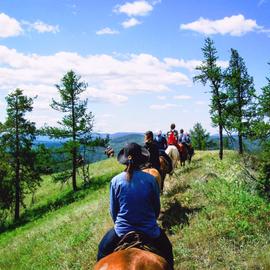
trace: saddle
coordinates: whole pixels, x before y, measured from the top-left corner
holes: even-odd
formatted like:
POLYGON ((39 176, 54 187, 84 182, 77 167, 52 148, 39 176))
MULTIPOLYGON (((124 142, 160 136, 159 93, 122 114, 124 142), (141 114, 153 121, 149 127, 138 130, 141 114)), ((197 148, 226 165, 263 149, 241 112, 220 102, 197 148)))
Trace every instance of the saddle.
POLYGON ((154 253, 159 256, 164 257, 164 255, 158 249, 154 247, 154 245, 149 237, 142 233, 141 232, 131 231, 123 236, 119 242, 117 246, 114 251, 124 250, 132 248, 136 248, 154 253))

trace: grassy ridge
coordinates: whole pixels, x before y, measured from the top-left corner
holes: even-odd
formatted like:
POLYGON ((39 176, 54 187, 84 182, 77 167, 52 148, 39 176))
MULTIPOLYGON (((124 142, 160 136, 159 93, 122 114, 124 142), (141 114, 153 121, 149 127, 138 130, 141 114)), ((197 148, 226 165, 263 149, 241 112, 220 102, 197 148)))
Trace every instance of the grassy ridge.
MULTIPOLYGON (((178 169, 173 177, 165 179, 165 193, 162 199, 162 211, 158 222, 166 229, 173 244, 174 250, 176 269, 270 269, 270 207, 268 202, 258 196, 242 162, 234 152, 226 152, 224 161, 220 162, 217 158, 217 152, 202 152, 196 154, 194 160, 191 165, 178 169)), ((111 159, 92 164, 91 169, 93 182, 90 188, 82 189, 74 196, 69 187, 56 187, 49 177, 45 177, 42 186, 35 196, 35 204, 24 214, 22 224, 16 228, 12 228, 0 235, 0 269, 92 269, 95 262, 97 247, 101 237, 112 224, 108 211, 109 202, 108 185, 110 178, 124 168, 111 159)))
POLYGON ((78 191, 75 198, 67 200, 68 204, 59 206, 56 202, 64 198, 72 198, 73 192, 69 192, 70 187, 56 188, 49 177, 46 177, 40 190, 36 195, 36 203, 26 215, 29 221, 14 230, 3 233, 0 237, 0 269, 71 269, 92 268, 96 254, 97 246, 101 235, 112 225, 108 213, 108 182, 112 176, 116 174, 122 170, 122 166, 118 165, 116 161, 111 159, 94 164, 90 167, 93 172, 93 183, 91 188, 78 191), (41 208, 43 212, 38 219, 31 215, 31 211, 39 213, 41 208), (43 211, 46 205, 48 211, 43 211))
POLYGON ((195 162, 190 166, 178 172, 180 181, 170 182, 171 186, 167 186, 167 195, 163 200, 165 217, 161 217, 164 226, 172 233, 171 239, 174 244, 174 249, 177 269, 270 269, 270 206, 268 202, 258 196, 254 190, 252 180, 242 162, 235 152, 226 152, 224 161, 218 161, 216 152, 207 152, 197 155, 195 162))

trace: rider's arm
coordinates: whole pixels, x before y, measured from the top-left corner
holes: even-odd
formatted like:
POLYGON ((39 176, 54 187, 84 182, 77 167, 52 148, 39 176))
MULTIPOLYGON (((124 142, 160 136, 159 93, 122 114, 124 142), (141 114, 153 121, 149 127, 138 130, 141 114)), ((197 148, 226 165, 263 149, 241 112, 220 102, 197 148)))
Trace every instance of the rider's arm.
POLYGON ((156 180, 154 180, 153 183, 153 192, 154 190, 153 199, 153 204, 156 218, 158 218, 160 211, 160 190, 158 184, 156 180))
POLYGON ((119 203, 116 197, 116 193, 115 186, 114 187, 115 182, 111 182, 110 189, 110 213, 114 223, 116 220, 117 215, 119 211, 119 203))

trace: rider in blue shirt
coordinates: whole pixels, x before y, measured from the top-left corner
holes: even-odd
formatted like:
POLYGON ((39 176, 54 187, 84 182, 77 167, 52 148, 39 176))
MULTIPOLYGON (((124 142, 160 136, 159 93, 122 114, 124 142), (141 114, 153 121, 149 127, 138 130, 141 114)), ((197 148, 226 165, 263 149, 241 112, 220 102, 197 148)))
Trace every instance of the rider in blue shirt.
POLYGON ((100 242, 97 259, 98 260, 112 253, 123 236, 130 231, 136 231, 144 233, 151 241, 154 247, 161 251, 171 268, 173 270, 173 261, 172 246, 169 240, 163 230, 161 230, 157 223, 157 219, 160 211, 160 193, 158 185, 154 177, 147 173, 143 172, 139 169, 141 165, 147 162, 150 154, 146 149, 135 143, 130 143, 119 152, 117 158, 120 163, 126 165, 125 171, 119 174, 112 179, 110 187, 110 212, 114 223, 114 227, 108 231, 100 242))
POLYGON ((161 130, 159 130, 158 129, 157 134, 154 140, 155 140, 159 149, 159 151, 165 151, 168 145, 166 138, 164 137, 161 130))

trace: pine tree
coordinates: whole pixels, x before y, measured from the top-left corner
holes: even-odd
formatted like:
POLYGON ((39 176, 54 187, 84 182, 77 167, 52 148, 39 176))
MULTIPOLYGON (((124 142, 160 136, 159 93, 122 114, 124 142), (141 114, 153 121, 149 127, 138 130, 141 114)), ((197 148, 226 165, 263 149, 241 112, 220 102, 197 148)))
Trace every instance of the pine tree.
POLYGON ((228 69, 227 67, 224 77, 224 84, 227 94, 228 99, 226 105, 227 109, 226 126, 230 131, 236 131, 238 136, 239 154, 243 154, 243 137, 247 137, 249 127, 254 116, 255 108, 255 91, 254 86, 253 79, 248 73, 245 63, 243 59, 235 49, 231 49, 231 56, 228 69))
POLYGON ((205 129, 204 130, 202 126, 200 123, 196 123, 193 127, 192 131, 191 129, 190 132, 190 133, 192 145, 195 148, 193 149, 201 150, 205 150, 209 142, 210 135, 209 134, 205 129))
POLYGON ((64 145, 64 150, 71 153, 71 165, 72 169, 71 172, 67 170, 57 176, 55 180, 65 182, 71 177, 72 181, 73 190, 77 191, 77 172, 80 147, 83 143, 85 145, 91 141, 91 134, 93 126, 93 113, 86 113, 87 107, 87 100, 81 100, 80 95, 87 89, 87 84, 80 80, 80 76, 76 75, 74 71, 71 70, 65 74, 61 81, 61 84, 57 85, 56 86, 60 95, 60 101, 52 100, 51 108, 52 108, 65 114, 59 123, 61 127, 58 128, 54 127, 50 127, 46 129, 48 134, 52 137, 57 138, 65 138, 69 140, 64 145))
POLYGON ((222 82, 223 78, 221 68, 217 65, 217 61, 218 57, 216 48, 214 46, 214 42, 210 38, 206 38, 204 47, 202 48, 204 59, 201 65, 195 68, 200 73, 193 78, 194 82, 198 81, 205 85, 209 82, 211 90, 211 103, 210 108, 211 118, 214 126, 218 126, 219 130, 219 156, 221 160, 223 157, 223 137, 224 121, 225 117, 224 115, 226 99, 226 95, 222 91, 222 82))
POLYGON ((18 220, 20 215, 20 205, 23 204, 24 195, 29 191, 33 192, 39 184, 41 180, 39 173, 35 166, 35 155, 32 149, 33 142, 35 138, 35 131, 36 133, 35 123, 31 122, 25 118, 25 114, 32 111, 33 99, 23 95, 23 90, 17 89, 6 97, 7 105, 7 117, 1 128, 2 132, 1 141, 2 146, 12 172, 5 173, 5 180, 9 179, 14 190, 15 212, 14 216, 15 220, 18 220))
POLYGON ((258 101, 257 111, 258 119, 256 123, 253 127, 253 134, 255 134, 255 137, 265 140, 269 140, 270 136, 270 78, 266 77, 267 83, 267 85, 262 88, 262 92, 260 96, 259 94, 258 101))

